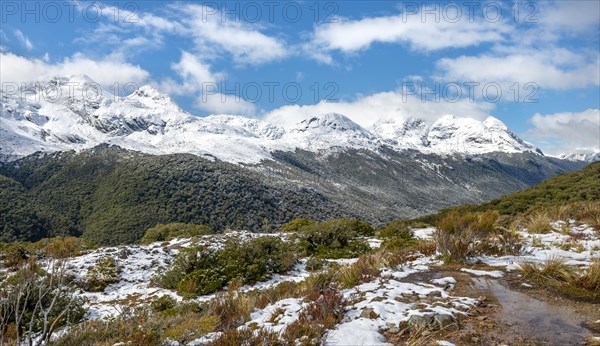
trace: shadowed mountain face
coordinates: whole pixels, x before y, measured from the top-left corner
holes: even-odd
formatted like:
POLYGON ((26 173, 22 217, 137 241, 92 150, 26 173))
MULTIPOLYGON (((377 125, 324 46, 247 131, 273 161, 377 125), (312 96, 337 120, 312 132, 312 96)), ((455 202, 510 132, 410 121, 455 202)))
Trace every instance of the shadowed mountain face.
POLYGON ((188 154, 154 155, 126 150, 114 146, 102 145, 91 149, 50 154, 36 154, 4 164, 0 169, 0 208, 3 216, 0 220, 1 240, 33 240, 48 236, 71 234, 82 235, 100 244, 128 243, 138 240, 147 228, 156 224, 174 221, 207 224, 218 230, 229 228, 260 230, 286 222, 296 217, 319 219, 341 216, 358 217, 375 224, 384 223, 393 218, 417 216, 453 205, 486 201, 537 183, 553 175, 580 168, 584 164, 548 158, 534 153, 496 153, 467 157, 460 155, 441 156, 411 151, 399 152, 384 148, 376 151, 347 149, 321 154, 308 151, 277 151, 272 153, 273 159, 250 165, 232 164, 188 154))

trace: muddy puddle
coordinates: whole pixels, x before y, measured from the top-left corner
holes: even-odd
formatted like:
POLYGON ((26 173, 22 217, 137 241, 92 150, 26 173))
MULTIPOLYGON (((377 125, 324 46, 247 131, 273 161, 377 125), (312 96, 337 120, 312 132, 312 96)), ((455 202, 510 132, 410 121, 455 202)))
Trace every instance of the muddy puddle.
POLYGON ((432 279, 451 276, 458 281, 454 295, 475 297, 486 296, 488 304, 497 305, 487 316, 490 320, 497 322, 494 327, 484 332, 491 338, 517 344, 521 340, 531 340, 533 344, 548 345, 581 345, 584 340, 593 334, 583 326, 587 322, 600 320, 600 307, 596 304, 589 304, 566 301, 553 298, 540 299, 525 293, 510 288, 503 279, 471 276, 465 273, 453 271, 420 273, 406 279, 428 282, 432 279))

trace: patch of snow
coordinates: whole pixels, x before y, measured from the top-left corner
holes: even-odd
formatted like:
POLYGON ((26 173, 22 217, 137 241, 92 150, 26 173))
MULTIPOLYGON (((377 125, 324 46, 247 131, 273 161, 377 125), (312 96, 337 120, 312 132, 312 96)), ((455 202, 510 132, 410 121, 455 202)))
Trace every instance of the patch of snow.
POLYGON ((504 276, 504 273, 501 271, 491 271, 475 270, 466 268, 462 268, 461 271, 469 273, 478 276, 488 276, 496 278, 500 278, 504 276))

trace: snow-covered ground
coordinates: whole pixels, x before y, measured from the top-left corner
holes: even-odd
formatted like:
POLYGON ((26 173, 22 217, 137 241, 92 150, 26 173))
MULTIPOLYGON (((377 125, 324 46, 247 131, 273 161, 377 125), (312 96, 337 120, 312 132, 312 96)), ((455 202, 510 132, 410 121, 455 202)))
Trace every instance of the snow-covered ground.
POLYGON ((562 221, 552 222, 553 230, 545 234, 536 234, 528 233, 526 229, 519 232, 526 246, 525 251, 520 256, 498 256, 500 257, 484 256, 477 259, 491 266, 504 267, 508 270, 513 270, 520 269, 519 264, 525 262, 544 262, 551 258, 559 257, 565 260, 565 264, 584 267, 588 266, 594 258, 596 259, 600 258, 600 239, 599 232, 593 228, 587 225, 577 225, 573 220, 568 224, 562 221))
MULTIPOLYGON (((406 279, 409 275, 433 270, 443 263, 435 256, 422 256, 394 268, 384 268, 377 279, 340 291, 348 303, 343 320, 334 328, 326 332, 324 343, 328 345, 388 345, 384 333, 407 323, 423 323, 419 316, 428 316, 436 323, 454 323, 458 317, 467 313, 478 301, 473 297, 456 296, 451 293, 458 280, 451 276, 433 279, 406 279)), ((167 265, 182 248, 199 244, 219 248, 227 238, 236 237, 250 239, 265 235, 246 232, 233 232, 228 234, 204 236, 192 239, 178 239, 141 246, 124 246, 99 249, 71 259, 68 264, 72 274, 85 279, 88 270, 99 259, 110 256, 115 258, 122 269, 119 282, 108 286, 103 292, 83 292, 79 294, 88 299, 88 318, 96 319, 119 313, 124 306, 132 303, 146 303, 165 294, 181 300, 175 292, 151 286, 150 279, 159 267, 167 265)), ((460 271, 476 277, 502 278, 505 272, 518 269, 520 263, 531 261, 540 262, 556 256, 566 258, 566 264, 585 267, 594 259, 600 257, 600 234, 591 227, 574 223, 554 222, 552 232, 545 234, 531 234, 524 230, 519 232, 525 245, 525 252, 520 256, 482 256, 473 260, 498 268, 494 270, 484 270, 464 268, 460 271)), ((280 333, 296 320, 307 303, 303 298, 287 298, 270 304, 253 312, 250 320, 238 328, 251 328, 258 326, 280 333)), ((267 281, 241 287, 240 291, 269 288, 283 281, 303 281, 312 274, 306 270, 306 259, 302 259, 290 272, 284 275, 274 275, 267 281)), ((413 229, 416 238, 431 239, 434 228, 413 229)), ((190 345, 200 345, 219 337, 219 332, 206 335, 193 341, 190 345)), ((352 265, 357 259, 330 260, 343 266, 352 265)), ((382 243, 376 239, 364 239, 375 249, 382 243)), ((196 299, 202 301, 212 299, 215 295, 206 295, 196 299)), ((287 240, 290 234, 271 234, 287 240)), ((439 340, 438 344, 447 345, 447 341, 439 340)))
MULTIPOLYGON (((115 259, 121 271, 119 275, 120 282, 109 285, 103 292, 90 292, 82 290, 77 294, 87 300, 87 318, 92 319, 100 319, 110 315, 118 315, 125 306, 141 303, 147 303, 166 294, 181 302, 182 298, 172 291, 152 286, 149 281, 159 268, 167 266, 182 248, 199 245, 217 248, 221 248, 226 240, 235 237, 243 240, 247 240, 267 235, 285 238, 290 235, 284 233, 270 234, 263 234, 241 231, 223 234, 211 235, 188 239, 176 239, 166 242, 158 242, 147 245, 136 245, 100 248, 84 255, 71 258, 67 264, 69 273, 82 281, 86 278, 89 268, 95 265, 97 261, 103 258, 111 257, 115 259)), ((264 288, 283 281, 299 281, 308 275, 301 261, 290 273, 283 275, 274 274, 270 281, 259 283, 253 287, 245 286, 241 289, 264 288)), ((211 299, 214 295, 200 296, 198 300, 204 301, 211 299)))

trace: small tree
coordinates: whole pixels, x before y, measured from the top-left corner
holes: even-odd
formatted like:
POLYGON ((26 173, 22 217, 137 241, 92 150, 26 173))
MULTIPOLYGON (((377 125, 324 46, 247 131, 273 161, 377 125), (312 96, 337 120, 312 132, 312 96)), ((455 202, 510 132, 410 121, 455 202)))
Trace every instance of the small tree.
POLYGON ((48 345, 51 337, 58 327, 81 320, 85 312, 82 306, 83 302, 75 294, 75 290, 66 274, 66 265, 63 259, 49 258, 45 260, 45 271, 38 263, 34 256, 25 263, 11 276, 4 281, 0 293, 0 344, 13 342, 19 345, 23 344, 32 345, 48 345))

